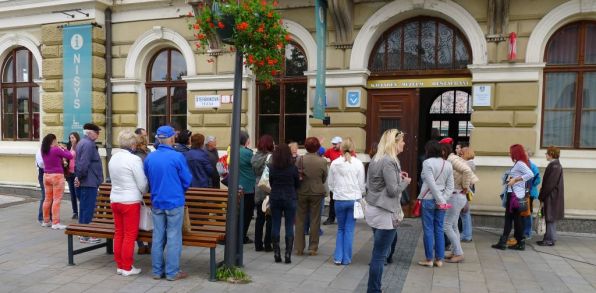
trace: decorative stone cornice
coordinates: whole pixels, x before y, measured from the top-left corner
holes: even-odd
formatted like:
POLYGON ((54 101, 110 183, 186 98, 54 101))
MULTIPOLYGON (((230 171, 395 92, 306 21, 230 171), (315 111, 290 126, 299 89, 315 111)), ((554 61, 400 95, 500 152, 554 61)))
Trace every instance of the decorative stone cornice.
POLYGON ((335 47, 344 49, 345 48, 351 48, 352 44, 352 38, 354 11, 354 5, 353 0, 328 0, 329 12, 331 15, 334 23, 335 29, 335 47))

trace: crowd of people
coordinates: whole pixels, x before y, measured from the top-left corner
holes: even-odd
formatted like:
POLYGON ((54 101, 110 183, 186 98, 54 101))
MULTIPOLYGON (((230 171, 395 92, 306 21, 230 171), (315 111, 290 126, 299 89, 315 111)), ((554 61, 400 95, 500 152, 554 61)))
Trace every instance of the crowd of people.
MULTIPOLYGON (((403 207, 408 207, 407 190, 413 179, 401 166, 399 156, 407 143, 405 134, 396 128, 385 131, 373 150, 367 172, 355 152, 354 142, 349 138, 334 137, 328 150, 321 145, 323 138, 309 137, 304 141, 305 155, 299 155, 297 143, 276 143, 271 135, 261 135, 253 152, 249 133, 241 131, 238 146, 239 153, 239 183, 244 193, 243 243, 253 244, 256 251, 273 252, 275 262, 282 262, 281 247, 281 222, 284 217, 285 245, 283 263, 291 263, 292 254, 317 256, 322 225, 337 224, 336 245, 332 261, 337 265, 351 264, 356 214, 362 213, 373 232, 373 247, 369 270, 368 292, 380 292, 384 265, 391 263, 397 240, 398 228, 404 217, 403 207), (326 195, 330 198, 328 217, 321 223, 326 195), (247 235, 256 208, 254 241, 247 235), (261 183, 263 176, 268 180, 265 189, 261 183)), ((226 183, 227 158, 219 156, 216 138, 187 130, 178 131, 166 125, 156 129, 154 151, 149 150, 147 133, 142 127, 134 131, 124 130, 118 134, 119 150, 108 163, 112 186, 110 198, 115 223, 114 254, 118 274, 125 276, 138 274, 142 271, 134 266, 134 246, 137 238, 143 194, 151 192, 153 232, 152 243, 137 242, 140 254, 151 252, 153 278, 175 280, 188 277, 180 268, 179 262, 182 249, 182 228, 186 190, 190 187, 220 188, 220 183, 226 183)), ((443 267, 443 262, 458 263, 465 260, 461 242, 472 242, 471 203, 478 178, 475 174, 474 150, 449 138, 429 141, 425 146, 417 198, 423 230, 425 258, 417 263, 422 266, 443 267)), ((36 159, 42 192, 38 219, 43 227, 65 229, 60 220, 60 203, 64 190, 64 182, 68 181, 72 200, 73 218, 84 224, 92 220, 98 186, 103 182, 102 165, 95 142, 101 129, 96 125, 89 123, 84 126, 84 137, 80 140, 77 133, 70 133, 68 146, 58 143, 55 134, 46 135, 36 159)), ((554 245, 556 241, 556 222, 563 217, 563 181, 558 148, 549 147, 546 154, 549 164, 543 177, 542 188, 538 191, 541 180, 537 166, 529 160, 529 154, 522 145, 511 145, 510 151, 513 167, 503 175, 502 201, 505 212, 504 232, 494 248, 524 250, 526 240, 532 236, 532 207, 534 199, 539 199, 548 230, 539 245, 554 245), (515 238, 508 247, 507 242, 513 227, 515 238)), ((99 239, 81 236, 80 243, 98 243, 99 239)))

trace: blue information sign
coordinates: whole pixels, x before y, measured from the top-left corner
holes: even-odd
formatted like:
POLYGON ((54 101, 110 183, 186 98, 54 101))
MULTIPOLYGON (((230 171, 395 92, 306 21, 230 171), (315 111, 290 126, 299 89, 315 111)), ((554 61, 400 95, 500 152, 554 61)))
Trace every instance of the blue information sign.
POLYGON ((92 25, 78 25, 76 26, 67 26, 63 28, 63 70, 64 124, 64 141, 68 141, 68 134, 76 130, 82 137, 84 124, 92 121, 92 25))

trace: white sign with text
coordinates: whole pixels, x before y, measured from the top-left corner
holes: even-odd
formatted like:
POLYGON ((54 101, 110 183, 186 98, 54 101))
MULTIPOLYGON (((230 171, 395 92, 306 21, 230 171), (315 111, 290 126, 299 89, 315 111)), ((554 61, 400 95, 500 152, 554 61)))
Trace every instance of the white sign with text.
POLYGON ((195 108, 217 108, 221 107, 220 95, 208 95, 204 96, 199 95, 195 96, 195 108))
POLYGON ((491 86, 489 85, 474 85, 473 88, 473 106, 478 107, 487 106, 491 106, 491 86))

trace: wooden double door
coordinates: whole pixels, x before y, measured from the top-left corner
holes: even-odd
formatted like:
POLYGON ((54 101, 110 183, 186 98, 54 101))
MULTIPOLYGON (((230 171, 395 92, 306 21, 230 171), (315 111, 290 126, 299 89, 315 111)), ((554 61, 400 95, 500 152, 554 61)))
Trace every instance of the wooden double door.
MULTIPOLYGON (((382 90, 369 90, 368 95, 368 116, 367 144, 369 151, 372 146, 378 142, 385 130, 395 128, 405 132, 405 145, 404 150, 399 156, 400 163, 403 171, 408 172, 412 180, 408 190, 410 202, 414 202, 417 195, 418 140, 419 108, 419 89, 384 89, 382 90)), ((409 214, 407 210, 405 214, 409 214)))

